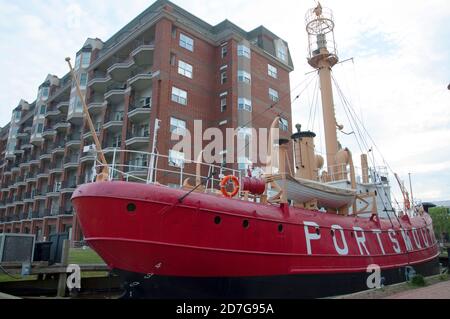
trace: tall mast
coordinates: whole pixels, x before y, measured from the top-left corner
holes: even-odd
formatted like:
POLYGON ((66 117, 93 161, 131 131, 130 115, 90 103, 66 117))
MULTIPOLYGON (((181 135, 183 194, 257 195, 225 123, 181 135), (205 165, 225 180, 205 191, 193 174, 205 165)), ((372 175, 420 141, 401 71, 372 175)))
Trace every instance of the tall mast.
POLYGON ((314 68, 318 70, 320 81, 324 126, 328 172, 329 175, 334 176, 338 171, 337 166, 338 162, 336 156, 339 150, 337 135, 337 124, 336 120, 331 79, 331 68, 338 62, 338 58, 334 38, 334 23, 332 11, 322 7, 319 2, 318 7, 308 10, 306 17, 306 29, 308 34, 309 50, 308 62, 314 68))

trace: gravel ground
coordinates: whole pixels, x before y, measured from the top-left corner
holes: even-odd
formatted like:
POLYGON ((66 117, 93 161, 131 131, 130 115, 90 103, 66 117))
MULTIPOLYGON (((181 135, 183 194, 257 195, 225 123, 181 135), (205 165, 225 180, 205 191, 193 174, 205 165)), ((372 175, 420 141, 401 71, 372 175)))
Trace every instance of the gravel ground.
POLYGON ((433 285, 426 287, 415 289, 414 290, 401 292, 387 297, 384 299, 450 299, 450 281, 444 281, 446 282, 437 283, 433 285))

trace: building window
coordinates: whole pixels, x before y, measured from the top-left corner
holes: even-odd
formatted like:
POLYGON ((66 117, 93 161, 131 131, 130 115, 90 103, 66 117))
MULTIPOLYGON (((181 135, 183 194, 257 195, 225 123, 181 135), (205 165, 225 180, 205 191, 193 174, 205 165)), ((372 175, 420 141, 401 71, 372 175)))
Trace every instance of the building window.
POLYGON ((191 38, 183 34, 180 34, 180 40, 179 45, 184 48, 192 52, 193 52, 194 48, 194 40, 191 38))
POLYGON ((46 106, 45 105, 41 105, 40 108, 39 114, 42 115, 44 115, 46 112, 46 106))
POLYGON ((286 62, 287 60, 287 51, 286 47, 282 46, 280 46, 277 51, 277 55, 280 60, 281 58, 281 60, 286 62))
POLYGON ((226 98, 221 98, 220 102, 221 112, 225 112, 227 107, 227 98, 225 97, 226 98))
POLYGON ((280 118, 280 121, 279 126, 282 131, 288 131, 289 127, 288 121, 286 119, 282 118, 280 118))
POLYGON ((185 159, 185 155, 183 152, 179 152, 174 150, 170 150, 169 153, 169 165, 173 167, 181 167, 184 165, 185 159))
POLYGON ((181 136, 185 136, 186 132, 186 122, 182 120, 180 120, 176 118, 171 117, 170 122, 170 130, 172 134, 175 134, 181 136))
POLYGON ((240 110, 244 110, 250 112, 252 112, 252 104, 251 100, 249 100, 245 98, 238 98, 238 109, 240 110))
POLYGON ((172 101, 183 105, 187 105, 187 92, 183 90, 179 89, 175 87, 172 87, 172 101))
POLYGON ((39 123, 37 127, 37 131, 36 132, 37 134, 41 134, 42 133, 44 129, 44 125, 41 123, 39 123))
POLYGON ((183 61, 179 60, 178 65, 178 73, 182 75, 192 79, 193 75, 193 66, 183 61))
POLYGON ((84 68, 85 68, 89 67, 91 58, 91 52, 83 52, 81 56, 82 56, 81 62, 81 66, 84 68))
POLYGON ((170 56, 170 64, 173 66, 177 65, 176 64, 176 55, 173 53, 171 53, 170 56))
POLYGON ((177 34, 177 27, 176 26, 172 26, 172 37, 175 38, 176 38, 177 34))
POLYGON ((88 74, 86 73, 81 73, 80 78, 80 87, 82 88, 86 88, 88 80, 88 74))
POLYGON ((228 52, 228 50, 227 46, 223 46, 221 49, 221 55, 222 59, 226 57, 228 52))
POLYGON ((242 56, 248 58, 250 58, 250 48, 244 45, 238 45, 238 56, 242 56))
POLYGON ((227 72, 225 71, 221 73, 221 84, 225 84, 227 81, 227 72))
POLYGON ((278 91, 275 90, 271 88, 269 88, 269 96, 270 100, 272 100, 274 102, 278 102, 279 100, 279 96, 278 91))
POLYGON ((277 78, 278 77, 277 68, 269 64, 268 67, 268 75, 274 78, 277 78))
POLYGON ((245 71, 240 70, 239 72, 238 70, 238 81, 250 84, 251 82, 251 74, 245 71))
POLYGON ((142 108, 150 108, 152 103, 152 97, 141 97, 139 101, 139 107, 142 108))
POLYGON ((81 54, 79 54, 76 56, 75 65, 75 70, 78 70, 80 68, 81 62, 81 54))

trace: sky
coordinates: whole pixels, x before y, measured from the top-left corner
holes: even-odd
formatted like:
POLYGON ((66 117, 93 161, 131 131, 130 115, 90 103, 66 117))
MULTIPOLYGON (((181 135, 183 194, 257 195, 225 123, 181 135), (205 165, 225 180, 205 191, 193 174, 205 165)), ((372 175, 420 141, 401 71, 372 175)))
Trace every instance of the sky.
MULTIPOLYGON (((333 67, 333 75, 341 90, 375 143, 369 140, 367 147, 381 150, 375 156, 375 165, 383 165, 380 153, 391 168, 407 183, 408 173, 412 174, 414 197, 426 201, 450 199, 450 92, 447 88, 450 82, 450 2, 446 0, 413 0, 403 1, 381 0, 323 0, 321 4, 334 10, 336 43, 340 60, 353 59, 333 67)), ((109 0, 22 0, 14 1, 0 0, 0 68, 4 75, 4 83, 0 88, 0 126, 8 124, 12 112, 22 98, 30 102, 35 100, 38 87, 49 73, 61 76, 67 73, 66 56, 73 57, 89 36, 106 40, 150 5, 154 1, 134 0, 127 1, 109 0)), ((317 4, 312 0, 280 0, 275 3, 271 0, 226 0, 173 0, 174 3, 213 25, 227 19, 248 31, 263 25, 288 42, 295 69, 291 74, 292 97, 303 91, 301 97, 293 103, 293 121, 318 132, 316 143, 318 152, 325 152, 321 129, 321 113, 315 102, 315 76, 307 62, 307 38, 304 19, 306 11, 317 4), (317 116, 309 116, 317 110, 317 116)), ((354 132, 339 94, 335 91, 336 118, 339 123, 344 125, 344 133, 354 132)), ((354 152, 355 166, 359 166, 359 154, 367 149, 355 143, 355 136, 339 133, 340 143, 354 152)), ((402 200, 397 185, 391 177, 393 190, 397 201, 402 200)))

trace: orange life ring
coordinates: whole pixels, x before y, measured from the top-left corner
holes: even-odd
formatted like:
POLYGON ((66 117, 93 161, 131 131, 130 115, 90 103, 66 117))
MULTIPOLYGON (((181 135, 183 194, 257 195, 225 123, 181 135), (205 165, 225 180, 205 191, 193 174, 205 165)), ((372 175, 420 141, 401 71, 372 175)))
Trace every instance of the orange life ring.
POLYGON ((225 197, 232 198, 236 196, 239 192, 240 188, 240 184, 238 179, 236 176, 230 175, 223 178, 220 184, 222 193, 225 197), (234 186, 234 188, 233 192, 229 193, 226 189, 226 187, 227 183, 231 180, 233 182, 234 186))

